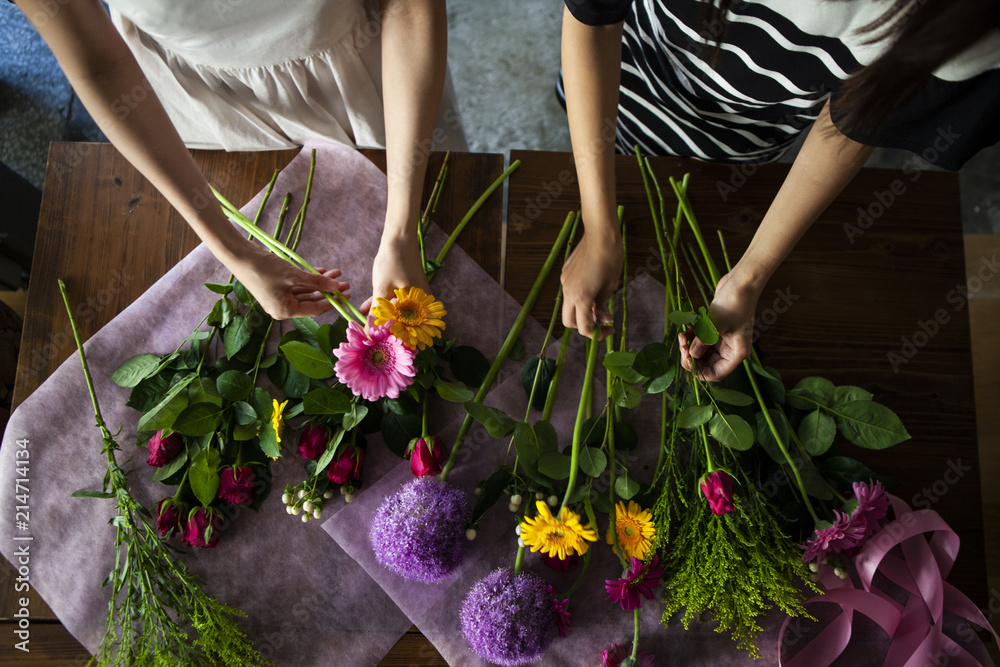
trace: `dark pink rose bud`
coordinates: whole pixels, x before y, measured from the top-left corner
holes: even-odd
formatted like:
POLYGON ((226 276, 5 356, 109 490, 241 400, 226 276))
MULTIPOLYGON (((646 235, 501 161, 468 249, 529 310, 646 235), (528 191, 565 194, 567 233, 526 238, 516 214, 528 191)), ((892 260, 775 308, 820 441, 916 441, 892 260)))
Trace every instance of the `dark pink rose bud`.
POLYGON ((543 552, 541 552, 541 559, 544 564, 555 571, 562 572, 568 572, 573 565, 579 560, 579 555, 574 553, 564 559, 560 559, 543 552))
POLYGON ((189 545, 198 548, 215 548, 220 532, 222 520, 220 515, 212 508, 199 507, 189 513, 187 522, 182 535, 182 540, 189 545))
POLYGON ((224 501, 233 505, 248 505, 253 502, 252 491, 255 475, 252 469, 248 466, 238 466, 224 469, 221 474, 219 496, 224 501))
POLYGON ((172 433, 164 438, 162 429, 153 435, 148 442, 149 456, 147 462, 150 466, 161 467, 170 461, 180 452, 183 447, 183 441, 180 435, 176 433, 172 433))
POLYGON ((172 498, 166 498, 161 500, 157 507, 156 526, 159 533, 165 537, 170 537, 176 534, 180 534, 182 530, 181 521, 181 515, 187 509, 172 498))
POLYGON ((348 445, 345 449, 338 454, 331 463, 328 472, 328 477, 331 482, 341 485, 346 485, 353 481, 360 479, 362 466, 364 459, 364 451, 353 445, 348 445))
POLYGON ((435 436, 429 439, 418 438, 410 455, 410 466, 412 474, 416 477, 420 477, 437 475, 441 472, 444 456, 443 444, 439 438, 435 436))
POLYGON ((309 425, 302 432, 300 437, 298 451, 299 455, 308 460, 317 460, 325 451, 330 439, 330 433, 328 427, 317 425, 309 425))
POLYGON ((708 501, 712 512, 716 515, 722 515, 734 510, 733 497, 734 481, 730 474, 723 470, 716 470, 705 475, 701 478, 700 487, 703 494, 708 501))

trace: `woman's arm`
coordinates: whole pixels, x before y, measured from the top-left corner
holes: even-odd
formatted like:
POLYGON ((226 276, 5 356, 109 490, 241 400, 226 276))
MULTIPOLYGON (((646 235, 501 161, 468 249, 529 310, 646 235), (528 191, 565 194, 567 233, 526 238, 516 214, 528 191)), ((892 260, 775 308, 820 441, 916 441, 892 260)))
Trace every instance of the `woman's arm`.
POLYGON ((614 160, 623 23, 596 27, 585 25, 564 8, 561 52, 563 79, 572 146, 581 196, 581 207, 585 233, 563 268, 561 278, 564 294, 562 317, 565 326, 579 329, 580 334, 592 336, 596 322, 610 321, 605 305, 616 285, 622 269, 622 241, 617 215, 614 160))
POLYGON ((421 197, 428 158, 445 76, 447 52, 447 14, 444 0, 382 0, 382 84, 387 156, 388 198, 385 222, 380 247, 373 264, 373 295, 391 298, 393 289, 414 286, 429 289, 420 259, 417 235, 421 197))
MULTIPOLYGON (((873 149, 848 138, 838 131, 831 121, 828 102, 811 129, 784 182, 764 217, 747 250, 731 272, 720 280, 709 313, 721 336, 717 345, 707 346, 696 339, 683 360, 685 368, 692 370, 691 357, 698 359, 699 376, 707 381, 723 380, 751 351, 753 323, 757 302, 768 280, 804 233, 838 195, 864 164, 873 149)), ((682 335, 682 350, 686 351, 686 340, 682 335)))
POLYGON ((167 199, 190 225, 211 251, 254 295, 269 314, 277 318, 315 315, 333 307, 323 300, 315 300, 315 291, 343 290, 348 286, 332 278, 339 276, 339 270, 318 276, 301 271, 246 240, 228 220, 215 203, 208 185, 173 126, 158 99, 152 92, 139 104, 125 113, 116 113, 113 104, 123 93, 139 86, 149 87, 141 70, 98 0, 66 0, 55 14, 47 13, 45 5, 37 0, 17 0, 18 5, 48 44, 74 89, 100 128, 115 146, 167 199), (199 206, 206 199, 212 203, 199 206))

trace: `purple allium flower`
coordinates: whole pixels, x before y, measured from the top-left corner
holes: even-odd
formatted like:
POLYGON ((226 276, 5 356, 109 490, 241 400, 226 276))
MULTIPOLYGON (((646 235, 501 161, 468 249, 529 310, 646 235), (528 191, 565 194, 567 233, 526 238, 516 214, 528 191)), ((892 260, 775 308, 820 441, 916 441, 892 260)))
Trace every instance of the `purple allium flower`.
POLYGON ((624 610, 631 611, 638 609, 641 605, 640 595, 649 600, 653 600, 653 591, 660 586, 660 577, 664 574, 664 569, 658 565, 658 556, 654 554, 649 563, 645 564, 637 558, 633 557, 625 578, 614 580, 606 580, 606 589, 609 594, 606 600, 614 602, 619 602, 624 610))
POLYGON ((460 613, 463 632, 471 648, 481 657, 495 664, 510 667, 535 661, 543 654, 554 638, 558 629, 557 615, 554 611, 549 585, 537 574, 525 572, 515 575, 510 568, 502 568, 494 571, 476 583, 465 598, 460 613))
MULTIPOLYGON (((619 667, 622 661, 630 656, 630 652, 623 646, 616 643, 612 643, 611 648, 604 651, 602 655, 602 660, 601 667, 619 667)), ((654 667, 655 655, 648 652, 640 652, 637 657, 640 667, 654 667)))
POLYGON ((459 489, 440 481, 439 477, 422 477, 405 484, 394 494, 386 498, 375 513, 370 532, 370 538, 377 560, 388 569, 407 579, 431 583, 439 581, 451 575, 461 562, 467 540, 465 534, 471 515, 465 494, 459 489))
POLYGON ((864 536, 864 526, 852 521, 850 516, 835 510, 834 514, 836 519, 832 525, 816 530, 813 537, 805 544, 805 552, 802 557, 803 561, 809 561, 821 558, 829 553, 843 553, 852 549, 862 541, 864 536))

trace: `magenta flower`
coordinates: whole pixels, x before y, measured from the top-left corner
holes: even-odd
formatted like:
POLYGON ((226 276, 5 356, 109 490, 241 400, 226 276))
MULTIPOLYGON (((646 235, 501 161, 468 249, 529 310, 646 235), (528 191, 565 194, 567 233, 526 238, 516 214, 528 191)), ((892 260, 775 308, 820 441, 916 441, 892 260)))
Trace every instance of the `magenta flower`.
POLYGON ((170 537, 175 534, 179 534, 182 530, 181 519, 181 515, 186 509, 184 506, 178 503, 172 498, 165 498, 159 502, 157 506, 156 519, 156 526, 159 533, 165 537, 170 537))
POLYGON ((870 480, 868 483, 854 482, 853 487, 858 504, 851 516, 851 520, 856 526, 864 528, 863 541, 879 529, 878 522, 886 516, 889 505, 889 501, 880 482, 874 482, 870 480))
MULTIPOLYGON (((569 599, 558 600, 553 597, 551 601, 553 610, 556 614, 558 626, 557 630, 560 637, 567 637, 571 629, 571 618, 572 614, 568 611, 569 599)), ((548 585, 548 593, 551 595, 553 591, 552 586, 548 585)))
POLYGON ((331 461, 327 473, 328 479, 332 482, 343 486, 360 479, 365 456, 364 450, 349 444, 331 461))
POLYGON ((182 540, 191 546, 199 548, 215 548, 220 532, 222 520, 221 515, 215 510, 211 508, 200 507, 190 511, 182 536, 182 540))
POLYGON ((565 559, 561 559, 544 552, 540 552, 541 562, 553 570, 560 572, 568 572, 573 565, 579 560, 579 555, 575 553, 571 554, 565 559))
MULTIPOLYGON (((630 652, 623 646, 613 642, 611 648, 604 651, 602 655, 602 660, 601 667, 619 667, 622 662, 630 656, 630 652)), ((655 654, 647 652, 640 652, 637 657, 640 667, 654 667, 655 654)))
POLYGON ((400 391, 410 385, 416 372, 413 365, 415 352, 406 346, 390 332, 392 321, 382 326, 375 326, 373 318, 369 317, 367 335, 355 321, 350 323, 347 330, 347 341, 340 344, 334 353, 338 360, 334 366, 338 380, 350 388, 354 395, 372 401, 385 397, 397 398, 400 391))
POLYGON ((645 564, 637 558, 633 557, 630 567, 625 578, 616 580, 606 580, 606 589, 609 594, 606 600, 614 602, 619 602, 624 610, 629 611, 637 609, 641 606, 640 595, 648 600, 653 600, 653 591, 660 586, 660 577, 664 574, 664 569, 658 566, 658 556, 654 554, 649 563, 645 564))
POLYGON ((703 476, 700 481, 700 487, 703 494, 709 503, 712 513, 716 515, 722 515, 734 510, 733 499, 733 492, 734 484, 733 479, 729 473, 723 470, 715 470, 703 476))
POLYGON ((850 516, 838 511, 834 511, 836 519, 833 524, 816 530, 813 537, 807 542, 802 559, 808 561, 821 558, 829 553, 843 553, 849 551, 864 540, 864 526, 852 521, 850 516))
POLYGON ((308 460, 316 460, 324 453, 330 440, 330 430, 325 426, 313 424, 306 427, 301 433, 299 442, 298 451, 299 455, 308 460))
POLYGON ((158 430, 148 441, 148 448, 149 454, 147 462, 150 466, 161 467, 174 458, 180 451, 183 447, 183 441, 180 435, 176 433, 172 433, 164 438, 162 430, 158 430))
POLYGON ((249 466, 236 466, 223 469, 220 477, 219 496, 223 501, 233 505, 249 505, 253 503, 252 490, 255 479, 255 474, 249 466))
POLYGON ((430 438, 417 438, 412 450, 409 454, 411 473, 416 477, 432 476, 437 475, 441 472, 444 459, 443 443, 437 436, 430 438))

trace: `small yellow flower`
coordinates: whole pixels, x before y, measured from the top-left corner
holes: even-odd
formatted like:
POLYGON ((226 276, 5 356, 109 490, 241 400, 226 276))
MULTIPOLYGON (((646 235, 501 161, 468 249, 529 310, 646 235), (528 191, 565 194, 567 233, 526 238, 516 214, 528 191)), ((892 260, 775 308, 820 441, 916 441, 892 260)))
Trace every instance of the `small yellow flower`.
MULTIPOLYGON (((644 562, 651 548, 651 543, 656 531, 651 514, 648 510, 644 510, 635 502, 629 501, 627 510, 624 502, 617 502, 615 509, 615 524, 619 547, 624 553, 625 559, 637 558, 644 562)), ((613 544, 612 533, 609 525, 606 537, 608 544, 613 544)))
POLYGON ((407 289, 396 289, 394 302, 380 297, 376 298, 376 303, 372 308, 376 326, 382 326, 391 320, 393 323, 390 330, 397 338, 410 348, 419 350, 431 345, 434 337, 440 337, 445 325, 442 319, 447 313, 440 301, 435 301, 433 296, 416 287, 407 289))
POLYGON ((273 409, 271 417, 271 423, 276 435, 276 440, 280 445, 281 439, 281 435, 284 425, 284 421, 282 413, 288 402, 287 400, 279 404, 276 399, 273 399, 273 409))
POLYGON ((521 537, 532 552, 540 551, 562 560, 575 553, 583 555, 589 547, 586 541, 597 541, 598 535, 591 525, 582 526, 579 515, 563 507, 557 519, 544 501, 539 501, 535 504, 539 515, 524 520, 521 524, 521 537))

